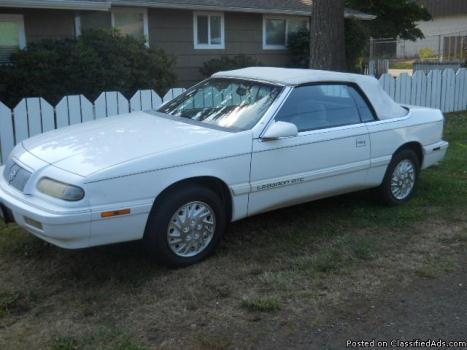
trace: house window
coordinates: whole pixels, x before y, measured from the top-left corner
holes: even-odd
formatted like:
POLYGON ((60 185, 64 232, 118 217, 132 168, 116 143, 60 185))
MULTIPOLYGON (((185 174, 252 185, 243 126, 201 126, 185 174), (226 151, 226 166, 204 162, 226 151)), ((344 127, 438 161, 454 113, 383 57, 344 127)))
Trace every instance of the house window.
POLYGON ((296 17, 286 17, 264 16, 263 19, 263 49, 287 49, 288 35, 295 33, 304 28, 309 28, 309 20, 305 17, 300 18, 296 17))
POLYGON ((208 13, 194 12, 194 49, 225 49, 224 35, 225 31, 224 26, 224 15, 221 13, 208 13))
POLYGON ((123 34, 132 36, 138 39, 145 39, 147 43, 147 41, 149 36, 148 19, 147 9, 127 8, 113 8, 112 11, 111 21, 112 23, 112 27, 117 29, 123 34))
POLYGON ((0 15, 0 63, 7 63, 9 60, 11 54, 18 49, 23 49, 26 45, 25 33, 24 26, 24 20, 22 15, 0 15))

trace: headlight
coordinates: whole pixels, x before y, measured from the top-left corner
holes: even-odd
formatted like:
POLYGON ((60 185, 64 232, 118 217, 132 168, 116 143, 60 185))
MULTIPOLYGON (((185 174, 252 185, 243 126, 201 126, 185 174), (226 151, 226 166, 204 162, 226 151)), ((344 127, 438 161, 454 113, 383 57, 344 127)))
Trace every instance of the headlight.
POLYGON ((81 200, 84 196, 84 191, 82 188, 64 183, 48 178, 42 178, 39 182, 37 186, 38 190, 43 193, 47 195, 67 201, 77 201, 81 200))

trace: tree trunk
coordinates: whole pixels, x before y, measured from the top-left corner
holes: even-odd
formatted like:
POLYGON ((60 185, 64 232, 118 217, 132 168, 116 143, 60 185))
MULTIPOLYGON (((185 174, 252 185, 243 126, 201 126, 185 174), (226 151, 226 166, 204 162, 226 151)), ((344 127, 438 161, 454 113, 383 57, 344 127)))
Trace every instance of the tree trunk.
POLYGON ((345 50, 344 19, 344 0, 313 0, 312 14, 311 18, 310 35, 310 68, 332 70, 342 71, 346 69, 345 50))

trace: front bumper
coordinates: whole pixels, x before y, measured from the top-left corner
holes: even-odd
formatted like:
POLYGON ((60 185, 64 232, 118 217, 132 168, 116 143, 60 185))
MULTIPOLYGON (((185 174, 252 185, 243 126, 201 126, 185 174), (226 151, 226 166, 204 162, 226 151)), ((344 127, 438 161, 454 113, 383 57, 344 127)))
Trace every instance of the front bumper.
MULTIPOLYGON (((0 205, 4 207, 3 213, 7 213, 3 221, 7 222, 13 220, 20 226, 36 236, 62 248, 73 249, 88 247, 91 233, 91 210, 75 210, 57 211, 45 206, 39 206, 38 203, 34 203, 34 199, 21 193, 8 185, 4 179, 0 176, 0 205)), ((2 173, 2 167, 0 167, 0 174, 2 173)))

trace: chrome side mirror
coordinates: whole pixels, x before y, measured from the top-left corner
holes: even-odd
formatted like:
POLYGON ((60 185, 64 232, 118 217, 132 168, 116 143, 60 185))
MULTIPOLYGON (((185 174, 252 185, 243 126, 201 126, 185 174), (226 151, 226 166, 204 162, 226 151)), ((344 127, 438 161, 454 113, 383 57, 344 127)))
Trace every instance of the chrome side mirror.
POLYGON ((279 121, 271 125, 262 137, 262 140, 267 141, 273 140, 277 140, 283 138, 287 138, 294 137, 298 136, 298 130, 295 124, 287 122, 279 121))

